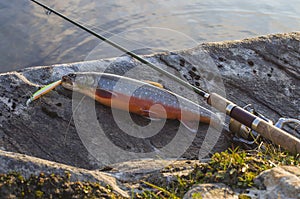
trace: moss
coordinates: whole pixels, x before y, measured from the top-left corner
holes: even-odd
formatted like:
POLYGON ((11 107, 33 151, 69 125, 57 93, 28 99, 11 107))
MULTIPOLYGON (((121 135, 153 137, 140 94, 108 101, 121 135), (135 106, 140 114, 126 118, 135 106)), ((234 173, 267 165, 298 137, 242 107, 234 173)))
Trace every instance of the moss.
POLYGON ((202 194, 200 193, 193 193, 192 195, 192 199, 202 199, 202 194))
MULTIPOLYGON (((276 166, 287 165, 300 165, 300 155, 293 156, 279 148, 275 148, 272 144, 264 144, 264 147, 259 148, 256 150, 243 150, 238 148, 230 149, 220 153, 215 153, 208 164, 197 165, 188 176, 178 177, 177 181, 172 182, 164 187, 160 187, 160 191, 159 193, 164 195, 158 197, 159 198, 174 196, 182 198, 187 191, 195 184, 204 183, 223 183, 236 190, 243 190, 254 186, 254 178, 263 171, 276 166)), ((155 191, 149 193, 149 191, 145 191, 143 197, 146 198, 155 198, 158 196, 155 191)), ((156 186, 147 184, 151 189, 158 190, 156 186)), ((240 198, 245 198, 245 195, 240 195, 240 198)))
POLYGON ((42 191, 38 190, 36 190, 35 193, 36 198, 42 198, 42 197, 44 193, 42 191))
POLYGON ((43 172, 39 175, 32 175, 27 179, 18 173, 14 172, 11 172, 7 174, 0 174, 0 195, 5 198, 13 196, 17 198, 123 198, 117 195, 112 191, 110 187, 102 187, 99 183, 85 182, 71 182, 70 180, 71 174, 66 172, 64 176, 54 174, 46 175, 43 172))
MULTIPOLYGON (((238 148, 230 149, 219 153, 215 153, 207 164, 197 164, 188 176, 177 177, 177 179, 171 182, 160 178, 159 182, 150 183, 146 181, 141 183, 139 188, 143 190, 138 193, 132 193, 132 198, 182 198, 184 195, 193 185, 201 183, 212 183, 221 182, 228 185, 233 189, 242 190, 246 188, 250 188, 254 186, 253 179, 261 172, 276 166, 287 165, 300 165, 300 155, 293 156, 284 151, 269 144, 264 144, 264 146, 256 150, 246 151, 238 148)), ((111 187, 107 186, 102 186, 98 183, 86 182, 79 181, 71 182, 71 175, 68 171, 62 176, 54 174, 47 175, 43 173, 37 175, 33 175, 26 179, 17 172, 13 172, 5 174, 0 174, 0 194, 2 197, 31 198, 123 198, 114 193, 111 187)), ((192 198, 201 198, 201 195, 194 194, 192 198)), ((238 198, 248 198, 241 193, 238 198)))
POLYGON ((238 197, 238 199, 251 199, 251 197, 243 194, 240 194, 238 197))

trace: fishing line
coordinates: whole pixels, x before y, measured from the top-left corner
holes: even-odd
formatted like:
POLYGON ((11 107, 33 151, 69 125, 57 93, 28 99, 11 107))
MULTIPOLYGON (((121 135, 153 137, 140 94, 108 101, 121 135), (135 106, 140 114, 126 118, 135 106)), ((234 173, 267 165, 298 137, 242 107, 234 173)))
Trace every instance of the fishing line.
POLYGON ((64 138, 63 144, 65 145, 66 143, 67 135, 71 125, 71 122, 73 118, 73 116, 77 111, 79 107, 79 104, 80 106, 83 100, 84 100, 86 96, 83 95, 83 96, 73 111, 73 113, 68 123, 68 125, 65 133, 64 138))
MULTIPOLYGON (((149 48, 149 47, 145 45, 145 44, 134 40, 128 39, 125 37, 119 35, 125 32, 115 33, 101 28, 101 27, 88 23, 82 22, 81 20, 75 19, 73 19, 71 20, 79 24, 83 24, 90 29, 99 31, 101 32, 97 34, 107 34, 109 35, 104 37, 108 38, 117 37, 123 41, 127 41, 137 45, 141 47, 139 48, 149 48)), ((53 12, 45 8, 45 14, 48 16, 52 14, 53 12)), ((141 28, 137 28, 135 29, 139 29, 141 28)))
MULTIPOLYGON (((106 37, 113 38, 111 37, 116 37, 121 39, 125 41, 132 42, 130 43, 136 44, 142 47, 147 48, 149 47, 147 46, 143 43, 136 41, 128 39, 125 37, 119 35, 125 32, 115 33, 114 33, 110 31, 105 30, 97 26, 91 24, 85 23, 84 22, 85 26, 86 26, 93 30, 96 30, 101 31, 101 34, 109 34, 109 36, 104 36, 106 37)), ((77 23, 83 24, 83 22, 79 20, 73 20, 77 23)))
MULTIPOLYGON (((127 41, 131 43, 131 44, 135 44, 139 46, 141 48, 149 48, 149 45, 146 45, 146 44, 136 40, 126 38, 126 37, 120 35, 126 33, 131 32, 142 29, 146 28, 151 29, 158 29, 162 30, 177 31, 168 28, 158 27, 152 27, 154 26, 148 27, 140 27, 132 29, 128 31, 124 31, 117 33, 103 29, 100 26, 102 25, 95 25, 88 23, 82 22, 82 21, 78 19, 74 19, 75 22, 81 24, 83 24, 90 29, 99 31, 101 32, 97 34, 103 34, 103 35, 107 34, 109 36, 104 36, 107 38, 114 39, 116 39, 112 37, 115 37, 122 40, 123 41, 127 41)), ((151 50, 153 47, 150 46, 151 50)))
MULTIPOLYGON (((82 17, 77 17, 78 15, 78 13, 77 13, 72 10, 67 10, 68 14, 69 12, 71 16, 69 17, 73 17, 74 14, 74 18, 71 20, 73 20, 78 23, 83 24, 91 29, 95 30, 100 31, 99 34, 101 34, 105 35, 105 37, 110 37, 108 38, 116 37, 120 39, 122 40, 120 41, 127 41, 140 46, 142 48, 149 48, 149 45, 142 41, 142 42, 132 39, 133 38, 127 39, 126 37, 122 36, 119 35, 125 33, 126 33, 145 28, 145 27, 137 27, 129 30, 130 31, 122 31, 124 30, 124 26, 123 29, 121 26, 121 31, 116 31, 119 29, 112 29, 116 27, 117 26, 110 26, 112 30, 100 28, 103 26, 103 27, 107 26, 107 23, 100 24, 94 24, 86 22, 84 21, 88 21, 88 19, 84 19, 84 15, 82 19, 82 17)), ((169 30, 173 31, 173 29, 171 28, 167 28, 156 26, 150 26, 151 29, 169 30)), ((116 19, 111 22, 118 21, 120 18, 116 19)), ((119 25, 123 25, 123 23, 118 23, 117 28, 118 26, 119 25)), ((53 12, 48 10, 51 15, 52 13, 53 12)), ((124 24, 127 26, 125 28, 127 29, 128 24, 124 24)), ((178 19, 176 19, 177 24, 178 23, 178 19)), ((133 17, 134 15, 132 16, 127 16, 129 17, 133 17)), ((182 49, 182 46, 180 46, 180 49, 182 49)), ((123 18, 123 17, 121 18, 122 20, 123 18)), ((131 26, 130 23, 129 26, 131 26)), ((146 28, 150 28, 148 27, 146 27, 146 28)), ((152 48, 151 45, 150 48, 152 48)), ((160 45, 159 48, 161 48, 160 45)), ((166 5, 161 5, 164 6, 166 5)))

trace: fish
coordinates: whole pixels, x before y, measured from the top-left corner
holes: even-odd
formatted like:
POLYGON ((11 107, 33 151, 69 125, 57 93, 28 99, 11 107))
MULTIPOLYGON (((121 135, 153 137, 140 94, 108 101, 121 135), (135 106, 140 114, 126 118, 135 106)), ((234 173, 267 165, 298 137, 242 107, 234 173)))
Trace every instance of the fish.
POLYGON ((160 84, 156 82, 146 81, 142 81, 127 77, 109 73, 91 72, 75 72, 62 76, 61 85, 66 89, 81 93, 88 96, 93 99, 106 106, 126 111, 137 114, 150 119, 177 119, 188 129, 193 132, 197 132, 198 128, 199 122, 209 124, 212 120, 216 122, 220 121, 219 117, 213 112, 171 91, 166 89, 160 84))

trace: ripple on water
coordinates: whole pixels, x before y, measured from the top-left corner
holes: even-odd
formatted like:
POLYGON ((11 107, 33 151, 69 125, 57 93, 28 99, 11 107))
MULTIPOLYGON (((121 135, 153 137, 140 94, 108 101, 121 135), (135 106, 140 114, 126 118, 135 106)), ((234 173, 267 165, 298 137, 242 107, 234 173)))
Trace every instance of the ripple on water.
MULTIPOLYGON (((187 48, 194 46, 200 42, 230 40, 272 33, 298 31, 300 26, 300 9, 300 1, 292 0, 287 3, 283 0, 273 1, 269 0, 240 2, 239 0, 195 1, 179 1, 175 0, 163 1, 114 1, 104 0, 100 2, 91 0, 53 0, 44 2, 65 14, 88 25, 101 34, 110 37, 114 34, 120 34, 121 38, 117 41, 124 39, 123 44, 133 48, 147 48, 152 47, 173 50, 187 48), (125 38, 141 44, 132 46, 125 38), (192 43, 190 38, 185 37, 181 33, 185 34, 197 41, 192 43), (165 29, 148 29, 144 27, 159 27, 165 29), (133 34, 132 30, 140 30, 133 34), (167 32, 166 29, 176 30, 167 32), (127 35, 130 31, 132 35, 127 35)), ((85 60, 87 55, 101 42, 52 14, 46 15, 45 10, 27 1, 11 0, 0 2, 0 24, 1 28, 0 35, 1 42, 0 49, 0 72, 15 70, 29 66, 73 62, 85 60)), ((101 57, 114 56, 110 48, 101 51, 101 57)))

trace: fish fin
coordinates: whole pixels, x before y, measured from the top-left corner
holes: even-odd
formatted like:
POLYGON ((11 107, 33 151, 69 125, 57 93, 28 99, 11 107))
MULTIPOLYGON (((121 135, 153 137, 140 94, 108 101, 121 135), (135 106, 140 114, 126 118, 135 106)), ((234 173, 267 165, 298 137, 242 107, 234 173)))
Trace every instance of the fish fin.
POLYGON ((181 123, 190 131, 194 133, 197 133, 198 131, 199 122, 197 121, 192 121, 180 120, 181 123))
POLYGON ((97 88, 95 92, 95 96, 96 95, 102 98, 110 99, 118 96, 117 95, 117 94, 112 91, 107 90, 105 89, 97 88))
POLYGON ((157 113, 149 110, 141 110, 142 114, 141 114, 143 117, 152 121, 160 121, 161 119, 157 113))
POLYGON ((146 116, 141 116, 152 121, 161 121, 162 119, 161 118, 157 118, 146 116))
POLYGON ((145 82, 152 85, 160 88, 164 88, 165 87, 161 84, 160 83, 147 80, 142 80, 145 82))

